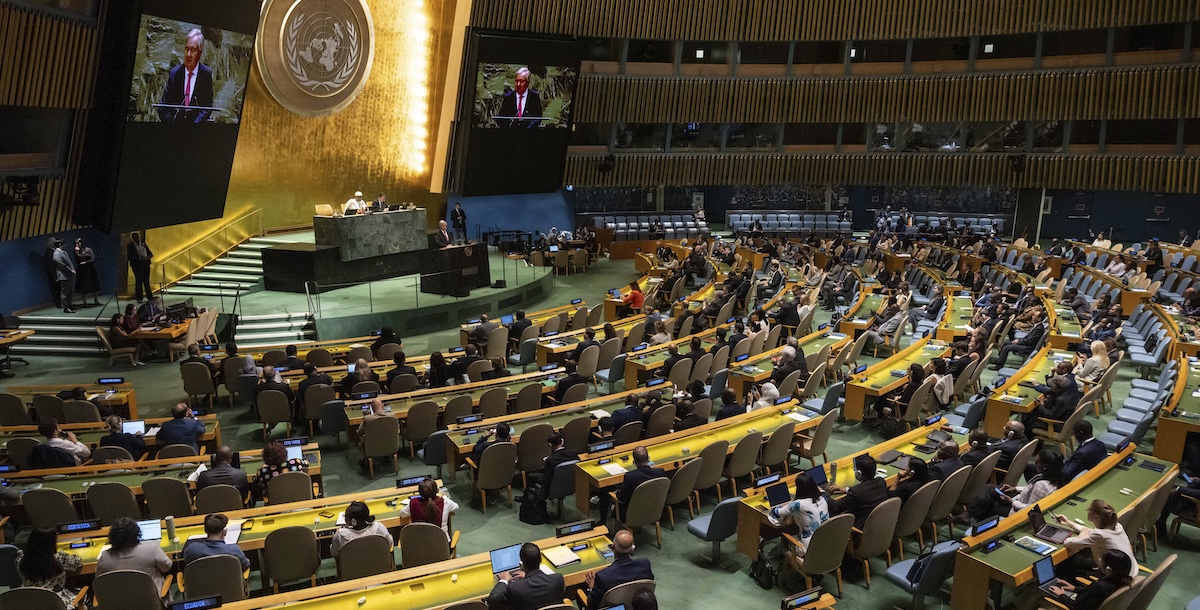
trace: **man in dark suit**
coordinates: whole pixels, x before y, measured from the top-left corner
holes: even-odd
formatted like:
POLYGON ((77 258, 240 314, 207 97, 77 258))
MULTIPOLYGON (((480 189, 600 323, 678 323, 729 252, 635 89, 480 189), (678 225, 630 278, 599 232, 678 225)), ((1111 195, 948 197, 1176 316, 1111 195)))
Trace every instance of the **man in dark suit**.
POLYGON ((448 247, 452 244, 452 239, 447 229, 447 223, 443 220, 439 220, 439 230, 433 234, 433 239, 434 247, 440 249, 448 247))
POLYGON ((565 395, 570 388, 576 385, 588 383, 587 379, 577 373, 577 363, 573 360, 567 360, 564 364, 567 376, 557 382, 553 396, 553 402, 559 404, 563 402, 565 395))
POLYGON ((287 345, 285 349, 286 358, 277 365, 277 369, 281 367, 290 370, 301 370, 306 362, 303 360, 298 358, 298 348, 294 345, 287 345))
POLYGON ((797 307, 797 302, 792 302, 786 302, 781 305, 778 311, 773 314, 776 323, 783 326, 794 328, 800 325, 801 319, 797 307))
POLYGON ((514 315, 514 321, 510 326, 510 330, 509 337, 518 341, 525 329, 532 325, 532 321, 526 318, 526 312, 522 309, 518 309, 514 315))
POLYGON ((683 400, 679 406, 680 419, 673 428, 676 432, 704 425, 708 423, 708 421, 694 412, 694 403, 690 400, 683 400))
POLYGON ((783 286, 786 279, 786 275, 780 267, 780 261, 776 260, 771 263, 770 272, 761 282, 763 295, 768 296, 774 295, 783 286))
POLYGON ((562 602, 565 591, 565 584, 563 576, 557 573, 547 574, 541 571, 541 552, 539 547, 532 543, 526 543, 520 548, 521 569, 514 573, 504 572, 497 575, 498 581, 487 599, 489 607, 513 610, 536 610, 543 607, 562 602))
POLYGON ((1001 454, 996 467, 1003 470, 1007 470, 1018 452, 1028 442, 1025 437, 1025 427, 1023 423, 1017 420, 1012 420, 1005 424, 1003 437, 1000 442, 996 443, 993 447, 995 451, 999 451, 1001 454))
POLYGON ((802 353, 798 355, 797 353, 798 347, 794 347, 787 345, 781 352, 778 363, 773 369, 770 381, 777 386, 781 384, 790 374, 798 370, 801 371, 800 380, 806 380, 808 373, 806 360, 802 353))
POLYGON ((693 336, 689 342, 689 346, 690 350, 686 357, 693 360, 693 368, 706 353, 702 347, 702 340, 697 336, 693 336))
POLYGON ((664 470, 651 465, 647 449, 643 446, 638 446, 633 449, 632 453, 635 469, 627 473, 617 493, 619 515, 624 515, 634 492, 641 483, 652 479, 666 476, 664 470))
POLYGON ((461 209, 461 204, 456 202, 455 207, 451 212, 452 226, 458 239, 465 241, 467 234, 467 223, 465 211, 461 209))
POLYGON ((473 344, 466 345, 462 356, 458 357, 449 367, 451 373, 457 383, 466 377, 468 367, 473 363, 483 359, 478 354, 478 348, 473 344))
POLYGON ((1023 338, 1013 340, 1003 346, 997 356, 996 364, 991 368, 998 371, 1005 366, 1010 354, 1014 353, 1025 358, 1031 355, 1043 336, 1045 330, 1041 322, 1045 316, 1040 310, 1033 313, 1033 326, 1023 338))
POLYGON ((162 306, 160 298, 156 296, 149 296, 146 302, 139 307, 137 313, 140 320, 144 323, 156 323, 165 317, 165 311, 162 306))
POLYGON ((183 444, 192 446, 198 453, 199 449, 198 440, 205 432, 205 426, 195 418, 194 414, 186 404, 180 403, 172 407, 172 419, 163 423, 156 437, 157 444, 161 447, 173 444, 183 444))
POLYGON ((676 344, 668 345, 667 350, 669 355, 657 372, 658 375, 664 377, 668 376, 672 367, 681 360, 685 358, 685 356, 681 355, 676 344))
POLYGON ((936 458, 929 466, 929 473, 935 479, 940 480, 944 480, 964 465, 962 460, 959 455, 959 446, 957 442, 952 440, 945 440, 939 446, 936 458))
POLYGON ((715 420, 718 421, 730 417, 746 413, 746 406, 739 403, 735 392, 731 389, 727 388, 723 392, 721 397, 722 405, 715 415, 715 420))
POLYGON ((502 126, 521 128, 532 128, 540 126, 543 109, 539 94, 535 91, 529 89, 530 71, 525 66, 515 72, 514 89, 505 95, 500 107, 499 116, 504 117, 496 122, 502 126))
POLYGON ((222 445, 214 455, 214 465, 200 474, 197 480, 197 491, 212 485, 229 485, 237 488, 244 499, 249 489, 246 472, 232 466, 232 460, 233 452, 231 447, 222 445))
POLYGON ((132 232, 131 240, 127 245, 127 258, 135 280, 135 301, 143 302, 143 293, 147 298, 153 294, 150 283, 150 271, 153 254, 138 232, 132 232))
POLYGON ((255 389, 255 397, 256 401, 262 392, 269 390, 275 390, 279 391, 285 395, 290 403, 294 403, 296 397, 294 392, 287 383, 276 381, 276 372, 273 366, 264 366, 261 379, 255 389))
MULTIPOLYGON (((749 337, 745 333, 745 327, 743 322, 739 321, 734 323, 734 330, 733 334, 729 336, 729 344, 734 347, 731 347, 731 350, 738 345, 739 342, 749 337)), ((732 352, 730 356, 732 357, 732 352)))
POLYGON ((643 409, 640 404, 638 395, 630 395, 626 397, 625 406, 614 411, 611 416, 611 423, 614 431, 619 430, 623 425, 642 420, 643 409))
POLYGON ((498 323, 491 321, 487 314, 480 314, 480 322, 468 335, 470 341, 476 345, 481 351, 486 349, 488 344, 488 339, 491 332, 500 326, 498 323))
POLYGON ((945 302, 944 296, 939 289, 935 295, 926 306, 920 307, 910 308, 910 312, 909 321, 914 332, 916 331, 918 322, 925 320, 936 320, 938 313, 945 302))
POLYGON ((648 559, 631 557, 635 548, 633 534, 627 530, 620 530, 614 535, 612 547, 615 560, 607 567, 595 572, 586 572, 585 579, 588 589, 587 597, 589 610, 600 609, 604 595, 613 588, 637 580, 653 580, 654 576, 648 559))
POLYGON ((830 515, 836 515, 847 513, 854 514, 855 526, 861 529, 870 513, 876 506, 890 497, 885 479, 876 477, 877 462, 869 455, 862 455, 854 459, 855 473, 858 484, 848 489, 832 484, 828 486, 830 493, 846 495, 830 503, 830 515))
MULTIPOLYGON (((716 343, 710 348, 709 353, 716 354, 723 347, 729 347, 731 351, 732 347, 727 339, 728 335, 728 330, 725 328, 718 328, 715 332, 716 343)), ((718 320, 717 323, 721 324, 725 321, 718 320)))
POLYGON ((1070 480, 1087 470, 1091 469, 1107 457, 1108 453, 1107 449, 1103 443, 1093 437, 1093 424, 1085 419, 1078 421, 1073 430, 1073 435, 1077 443, 1077 449, 1065 460, 1063 468, 1064 479, 1070 480))
MULTIPOLYGON (((300 400, 301 405, 303 405, 304 397, 307 389, 312 386, 322 384, 333 386, 334 384, 332 377, 328 374, 319 372, 315 364, 307 362, 302 365, 306 377, 299 382, 297 394, 300 400)), ((304 409, 298 408, 296 411, 298 420, 303 419, 304 409)))
POLYGON ((180 362, 181 367, 187 363, 198 363, 206 366, 215 382, 215 380, 219 371, 216 365, 209 359, 204 358, 200 356, 200 352, 199 345, 195 344, 191 344, 187 346, 188 358, 180 362))
POLYGON ((577 454, 565 448, 565 442, 561 433, 556 431, 550 433, 547 438, 547 443, 550 448, 550 454, 545 458, 544 467, 542 473, 533 475, 534 481, 539 482, 544 486, 544 492, 548 487, 554 470, 561 464, 580 459, 577 454))
POLYGON ((396 366, 388 372, 386 378, 389 389, 393 380, 400 375, 407 374, 418 376, 418 374, 414 367, 406 365, 406 354, 402 351, 397 351, 392 358, 396 366))
MULTIPOLYGON (((213 78, 211 69, 200 62, 204 48, 204 39, 200 29, 193 29, 186 35, 183 63, 170 70, 166 85, 161 96, 160 103, 170 105, 207 108, 213 106, 214 98, 213 78)), ((176 108, 158 108, 159 118, 164 122, 189 123, 202 123, 208 121, 212 110, 192 110, 176 108)))
POLYGON ((584 338, 578 343, 576 348, 572 351, 567 359, 579 362, 584 350, 592 346, 597 346, 601 345, 595 340, 595 330, 590 327, 585 329, 584 338))

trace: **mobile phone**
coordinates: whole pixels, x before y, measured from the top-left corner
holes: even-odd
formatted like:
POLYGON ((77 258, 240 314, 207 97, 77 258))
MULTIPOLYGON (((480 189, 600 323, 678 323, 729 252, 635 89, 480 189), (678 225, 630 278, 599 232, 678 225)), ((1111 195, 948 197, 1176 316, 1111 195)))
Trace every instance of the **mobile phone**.
POLYGON ((389 507, 395 508, 397 505, 397 501, 394 499, 389 500, 385 501, 385 505, 389 507))
POLYGON ((336 516, 335 513, 327 511, 323 511, 317 514, 322 517, 325 518, 332 518, 336 516))
POLYGON ((248 519, 242 523, 241 528, 242 531, 247 531, 252 530, 255 522, 254 519, 248 519))

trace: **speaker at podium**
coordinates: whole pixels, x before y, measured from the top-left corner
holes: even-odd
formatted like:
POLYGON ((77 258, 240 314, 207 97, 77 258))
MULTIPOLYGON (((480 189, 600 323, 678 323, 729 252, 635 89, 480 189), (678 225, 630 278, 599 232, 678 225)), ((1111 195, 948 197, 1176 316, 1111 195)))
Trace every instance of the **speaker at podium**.
MULTIPOLYGON (((463 297, 469 296, 471 289, 486 287, 491 284, 490 271, 486 245, 479 243, 468 243, 460 245, 453 245, 438 249, 432 249, 422 252, 420 270, 421 274, 420 285, 421 292, 448 296, 463 297)), ((433 243, 433 234, 430 234, 431 248, 433 243)))

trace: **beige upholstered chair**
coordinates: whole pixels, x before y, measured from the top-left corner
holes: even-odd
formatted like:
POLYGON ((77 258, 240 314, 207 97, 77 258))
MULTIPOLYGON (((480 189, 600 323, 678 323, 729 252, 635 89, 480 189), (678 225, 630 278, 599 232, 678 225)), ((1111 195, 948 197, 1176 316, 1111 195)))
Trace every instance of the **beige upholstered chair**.
POLYGON ((377 535, 366 535, 352 540, 342 547, 336 559, 337 575, 338 580, 342 581, 366 577, 393 571, 395 566, 392 544, 387 538, 377 535))
POLYGON ((635 489, 623 514, 615 492, 610 492, 615 509, 613 513, 615 520, 622 528, 633 530, 647 525, 654 524, 656 531, 657 546, 662 549, 661 534, 661 520, 666 504, 666 499, 670 489, 670 480, 666 477, 659 477, 642 482, 635 489))
POLYGON ((142 490, 146 503, 147 517, 153 519, 162 519, 170 514, 177 518, 193 515, 192 499, 189 488, 185 481, 177 478, 155 477, 142 482, 142 490))
POLYGON ((867 517, 862 530, 854 529, 858 536, 852 536, 846 553, 861 562, 864 570, 866 586, 869 590, 871 577, 870 558, 886 553, 888 566, 891 566, 891 556, 890 545, 896 529, 897 520, 901 509, 901 498, 890 498, 876 506, 867 517))
POLYGON ((315 533, 307 527, 299 526, 291 526, 278 529, 270 533, 265 540, 263 552, 264 560, 263 569, 275 595, 279 592, 279 583, 308 579, 311 586, 316 586, 316 573, 321 562, 315 533))
POLYGON ((454 531, 452 537, 448 540, 444 531, 437 525, 430 523, 413 522, 407 525, 400 531, 399 544, 402 550, 402 568, 406 569, 455 558, 457 545, 460 535, 458 531, 454 531))
POLYGON ((842 580, 840 568, 854 524, 854 515, 845 513, 826 520, 818 527, 810 540, 807 551, 804 555, 798 555, 792 550, 801 546, 800 541, 791 534, 785 532, 784 537, 790 544, 790 549, 785 552, 785 567, 797 572, 805 578, 806 588, 812 588, 812 576, 836 572, 838 595, 842 595, 842 580))
POLYGON ((187 564, 179 581, 180 590, 184 592, 185 599, 198 599, 220 594, 222 603, 227 603, 248 598, 247 588, 240 562, 237 558, 231 555, 216 555, 198 559, 187 564))
POLYGON ((509 442, 502 442, 489 445, 481 455, 478 465, 469 456, 466 461, 473 471, 472 483, 474 488, 480 491, 482 512, 486 514, 487 501, 486 494, 488 490, 506 489, 508 493, 508 505, 512 506, 512 484, 514 469, 517 463, 518 451, 516 444, 509 442))

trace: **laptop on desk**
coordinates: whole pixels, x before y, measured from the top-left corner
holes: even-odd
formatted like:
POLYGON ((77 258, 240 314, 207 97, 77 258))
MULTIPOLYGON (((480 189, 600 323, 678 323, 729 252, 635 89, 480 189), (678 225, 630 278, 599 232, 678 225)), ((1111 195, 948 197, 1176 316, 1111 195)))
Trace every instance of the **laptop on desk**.
POLYGON ((1075 592, 1065 591, 1060 595, 1051 591, 1051 586, 1060 586, 1066 583, 1055 575, 1053 559, 1050 555, 1036 561, 1033 567, 1034 576, 1037 580, 1039 589, 1052 598, 1059 599, 1074 600, 1076 596, 1075 592))
POLYGON ((141 536, 141 540, 162 540, 162 531, 161 522, 156 519, 152 520, 141 520, 136 522, 140 530, 141 536))
POLYGON ((517 544, 490 551, 490 558, 492 573, 498 575, 503 572, 510 572, 520 567, 520 552, 521 544, 517 544))
POLYGON ((770 486, 766 490, 766 495, 769 505, 773 507, 788 503, 791 499, 789 488, 787 482, 780 482, 770 486))
POLYGON ((1028 518, 1035 537, 1048 542, 1061 545, 1073 532, 1071 530, 1054 525, 1047 522, 1043 512, 1038 505, 1034 505, 1028 512, 1028 518))

